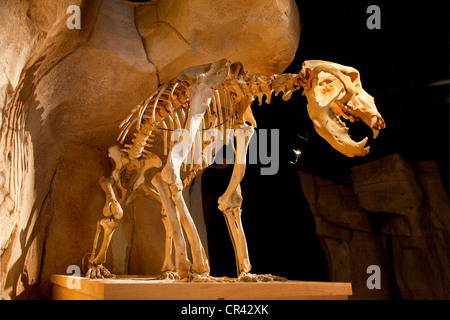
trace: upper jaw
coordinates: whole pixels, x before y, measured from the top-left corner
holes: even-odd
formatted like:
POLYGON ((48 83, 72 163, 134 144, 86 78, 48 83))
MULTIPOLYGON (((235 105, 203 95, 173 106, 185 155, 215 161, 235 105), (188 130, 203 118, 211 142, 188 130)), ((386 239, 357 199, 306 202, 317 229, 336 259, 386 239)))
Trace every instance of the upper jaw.
POLYGON ((385 124, 384 120, 378 111, 376 107, 374 102, 374 98, 362 89, 360 93, 352 97, 349 102, 345 105, 338 100, 335 101, 337 105, 341 108, 342 114, 344 118, 350 119, 350 121, 359 120, 363 121, 373 132, 373 138, 376 139, 378 135, 380 130, 385 128, 385 124))
POLYGON ((374 140, 378 135, 380 130, 385 128, 384 120, 378 112, 374 103, 374 100, 367 92, 363 91, 358 94, 354 95, 346 104, 338 97, 326 106, 320 106, 314 103, 314 101, 308 103, 308 111, 318 134, 323 138, 334 148, 348 157, 363 156, 370 152, 370 146, 366 146, 369 137, 367 137, 358 142, 352 140, 348 133, 349 129, 346 124, 340 117, 350 120, 350 122, 358 121, 362 121, 371 128, 374 140))

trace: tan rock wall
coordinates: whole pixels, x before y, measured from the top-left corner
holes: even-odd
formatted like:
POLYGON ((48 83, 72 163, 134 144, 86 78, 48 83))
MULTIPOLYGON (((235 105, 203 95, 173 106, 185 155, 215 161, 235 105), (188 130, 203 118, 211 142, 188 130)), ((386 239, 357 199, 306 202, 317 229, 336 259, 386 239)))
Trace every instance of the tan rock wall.
POLYGON ((154 5, 137 8, 136 15, 136 25, 143 39, 149 60, 153 62, 158 69, 161 82, 167 81, 175 74, 193 64, 202 64, 221 59, 226 57, 232 61, 241 61, 246 69, 254 73, 261 73, 269 75, 283 72, 293 59, 298 46, 300 30, 299 15, 295 2, 290 0, 266 1, 204 0, 168 0, 156 2, 154 5))
MULTIPOLYGON (((70 265, 81 265, 82 258, 91 248, 97 220, 102 218, 103 195, 97 181, 112 170, 105 150, 114 143, 118 133, 118 125, 133 106, 150 94, 161 82, 173 77, 181 70, 192 65, 213 61, 223 58, 242 61, 251 72, 280 73, 289 65, 297 49, 300 29, 298 12, 294 1, 183 1, 161 0, 146 6, 137 7, 121 0, 95 1, 88 0, 65 1, 6 0, 0 2, 0 112, 1 129, 0 140, 0 222, 1 294, 4 299, 49 298, 49 276, 54 273, 64 274, 70 265), (66 12, 69 5, 78 5, 81 10, 81 29, 68 29, 66 23, 69 16, 66 12), (253 12, 244 9, 254 6, 253 12), (226 35, 228 41, 220 41, 226 35)), ((158 273, 162 263, 162 241, 164 232, 159 215, 159 206, 151 200, 137 198, 135 203, 125 208, 125 215, 114 237, 107 264, 115 273, 158 273)), ((203 240, 206 236, 197 186, 189 196, 203 240)))

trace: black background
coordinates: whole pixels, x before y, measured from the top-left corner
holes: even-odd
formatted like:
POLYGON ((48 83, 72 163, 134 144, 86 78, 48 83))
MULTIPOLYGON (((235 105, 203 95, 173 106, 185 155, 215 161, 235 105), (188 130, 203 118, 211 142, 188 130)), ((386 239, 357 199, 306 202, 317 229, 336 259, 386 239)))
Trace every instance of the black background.
MULTIPOLYGON (((404 1, 339 1, 331 2, 309 1, 297 1, 302 25, 299 47, 295 59, 285 72, 298 73, 304 60, 321 59, 355 67, 360 71, 363 88, 374 97, 378 109, 384 118, 387 126, 374 141, 370 129, 364 125, 353 125, 349 131, 356 142, 369 135, 370 152, 366 157, 347 158, 336 151, 315 132, 306 110, 306 98, 297 91, 288 102, 281 101, 281 96, 273 99, 270 105, 254 106, 253 110, 259 129, 280 129, 280 168, 275 176, 261 176, 260 165, 249 165, 241 185, 244 199, 242 220, 248 243, 250 258, 255 273, 270 273, 298 280, 328 280, 325 261, 319 241, 315 234, 313 217, 304 198, 297 170, 314 174, 334 181, 343 182, 347 180, 348 168, 395 153, 399 154, 412 163, 419 161, 436 160, 439 165, 444 185, 448 192, 449 118, 449 85, 428 86, 438 81, 449 78, 449 3, 441 1, 414 2, 404 1), (365 24, 371 14, 365 12, 372 3, 381 8, 381 29, 369 30, 365 24), (302 155, 294 166, 293 148, 302 149, 302 155)), ((222 213, 217 208, 217 200, 225 190, 232 172, 232 166, 225 168, 210 168, 205 171, 202 179, 203 202, 207 227, 211 274, 215 276, 236 276, 234 252, 222 213)))

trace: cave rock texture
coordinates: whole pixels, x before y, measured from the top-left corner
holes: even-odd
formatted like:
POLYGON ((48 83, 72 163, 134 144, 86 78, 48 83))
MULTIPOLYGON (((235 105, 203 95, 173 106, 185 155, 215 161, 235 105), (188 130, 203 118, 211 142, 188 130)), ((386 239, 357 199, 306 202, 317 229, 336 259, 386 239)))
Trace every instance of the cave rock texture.
MULTIPOLYGON (((72 273, 77 267, 82 274, 91 250, 97 222, 102 216, 105 196, 97 180, 111 172, 107 149, 116 143, 120 123, 133 107, 151 94, 158 86, 186 68, 227 58, 232 61, 241 61, 248 72, 269 75, 283 72, 295 58, 300 36, 300 17, 295 0, 153 0, 141 5, 123 0, 1 0, 0 5, 0 234, 1 277, 1 299, 51 299, 50 275, 72 273), (72 5, 80 7, 81 29, 70 29, 66 24, 71 15, 67 8, 72 5)), ((354 299, 450 299, 449 216, 448 195, 443 186, 436 161, 410 163, 397 153, 391 155, 350 168, 346 182, 333 181, 304 172, 298 173, 307 203, 314 218, 315 232, 324 251, 329 281, 351 281, 354 299), (367 288, 368 266, 379 266, 381 290, 367 288)), ((159 274, 163 262, 164 246, 164 231, 159 204, 151 199, 138 196, 124 207, 124 216, 112 239, 105 266, 115 274, 159 274)), ((185 190, 185 197, 206 250, 208 245, 202 205, 201 174, 185 190)))
MULTIPOLYGON (((104 195, 98 183, 100 177, 109 173, 111 169, 106 149, 115 143, 119 124, 133 106, 140 102, 159 86, 185 68, 226 58, 242 62, 250 72, 270 75, 283 72, 293 59, 299 42, 300 24, 298 9, 293 0, 236 1, 232 0, 159 0, 140 5, 120 0, 6 0, 0 2, 0 112, 1 118, 0 153, 0 225, 1 291, 4 299, 50 298, 50 274, 65 274, 71 265, 82 267, 83 256, 90 252, 97 222, 101 217, 104 195), (70 17, 67 8, 76 4, 81 10, 81 29, 69 29, 66 22, 70 17)), ((107 263, 115 273, 158 274, 163 262, 164 234, 159 205, 148 199, 138 198, 125 209, 125 215, 112 241, 107 263)), ((201 201, 192 202, 191 211, 200 213, 201 219, 197 223, 202 239, 206 238, 201 213, 201 201)), ((186 197, 199 199, 200 182, 193 183, 186 197)))
POLYGON ((314 216, 316 231, 325 253, 328 266, 330 281, 351 281, 353 288, 353 299, 449 299, 450 295, 449 214, 448 196, 443 186, 438 167, 435 161, 425 161, 411 164, 397 154, 389 156, 351 168, 349 173, 350 179, 344 183, 332 181, 303 172, 299 172, 306 199, 314 216), (380 273, 380 289, 367 287, 367 280, 371 274, 367 268, 372 265, 378 266, 380 273))

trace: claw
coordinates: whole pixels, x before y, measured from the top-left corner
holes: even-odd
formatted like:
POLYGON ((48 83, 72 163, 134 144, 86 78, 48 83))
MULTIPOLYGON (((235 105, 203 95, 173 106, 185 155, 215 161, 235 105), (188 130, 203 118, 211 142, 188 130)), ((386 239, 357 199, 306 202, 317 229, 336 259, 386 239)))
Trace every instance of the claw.
POLYGON ((105 267, 101 264, 97 264, 99 265, 90 265, 88 270, 86 274, 86 278, 95 279, 114 278, 115 276, 105 267))
POLYGON ((286 278, 277 276, 269 274, 260 274, 262 275, 243 272, 243 274, 242 272, 238 278, 239 283, 240 282, 268 282, 279 281, 283 282, 289 280, 286 278))
POLYGON ((225 277, 213 277, 206 273, 200 274, 196 273, 192 273, 189 278, 191 282, 208 282, 221 283, 225 283, 236 282, 236 280, 225 277))
POLYGON ((177 280, 181 280, 181 278, 178 274, 177 272, 173 271, 164 271, 158 279, 159 280, 173 280, 171 281, 177 280))

